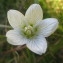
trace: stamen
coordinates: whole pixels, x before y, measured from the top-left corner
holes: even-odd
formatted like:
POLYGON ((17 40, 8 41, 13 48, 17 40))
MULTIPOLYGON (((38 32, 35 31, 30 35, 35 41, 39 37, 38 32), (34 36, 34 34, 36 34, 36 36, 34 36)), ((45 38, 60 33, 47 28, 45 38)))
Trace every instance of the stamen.
POLYGON ((28 38, 33 38, 36 34, 37 36, 37 28, 32 27, 34 26, 29 25, 27 27, 26 25, 23 29, 23 33, 25 37, 26 36, 28 38))
POLYGON ((32 26, 28 26, 24 28, 26 29, 24 30, 26 34, 26 35, 31 36, 33 32, 33 27, 32 26))

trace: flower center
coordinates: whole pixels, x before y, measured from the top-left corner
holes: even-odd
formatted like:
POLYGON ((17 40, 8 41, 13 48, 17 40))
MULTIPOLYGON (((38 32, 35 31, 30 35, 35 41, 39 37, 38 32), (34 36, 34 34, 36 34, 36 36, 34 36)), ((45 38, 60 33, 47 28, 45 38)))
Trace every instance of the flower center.
POLYGON ((36 28, 32 28, 34 27, 32 26, 28 25, 30 26, 24 27, 24 35, 28 38, 29 38, 33 37, 36 33, 37 29, 36 28))
POLYGON ((31 35, 33 32, 33 28, 30 26, 26 27, 25 26, 25 31, 27 35, 31 35))

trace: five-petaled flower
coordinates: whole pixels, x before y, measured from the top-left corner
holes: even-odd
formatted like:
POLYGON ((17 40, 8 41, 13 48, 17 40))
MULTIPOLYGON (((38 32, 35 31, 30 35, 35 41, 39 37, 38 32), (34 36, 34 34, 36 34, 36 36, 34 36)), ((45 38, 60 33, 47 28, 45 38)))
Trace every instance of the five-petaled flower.
POLYGON ((16 10, 9 10, 7 14, 8 20, 10 24, 13 28, 13 30, 8 31, 6 34, 7 40, 10 44, 15 45, 22 45, 26 44, 26 45, 29 49, 35 53, 40 55, 46 52, 47 46, 47 42, 45 38, 46 37, 50 36, 57 28, 58 26, 58 20, 54 18, 49 18, 42 20, 43 16, 43 12, 41 6, 38 4, 32 4, 28 9, 25 14, 25 17, 23 14, 16 10))

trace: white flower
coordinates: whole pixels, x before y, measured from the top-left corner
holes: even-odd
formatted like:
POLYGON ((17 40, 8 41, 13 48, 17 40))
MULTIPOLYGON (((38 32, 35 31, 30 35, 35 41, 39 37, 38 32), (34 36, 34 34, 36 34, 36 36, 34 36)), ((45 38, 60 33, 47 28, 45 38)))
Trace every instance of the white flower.
POLYGON ((46 52, 47 46, 47 42, 45 38, 46 37, 50 36, 57 28, 58 26, 58 20, 54 18, 49 18, 42 20, 43 16, 43 12, 40 5, 38 4, 32 4, 28 9, 25 14, 25 17, 23 14, 16 10, 9 10, 7 14, 8 20, 10 24, 13 28, 13 30, 8 31, 6 34, 7 40, 10 44, 15 45, 22 45, 26 44, 26 45, 29 49, 35 53, 40 55, 46 52))

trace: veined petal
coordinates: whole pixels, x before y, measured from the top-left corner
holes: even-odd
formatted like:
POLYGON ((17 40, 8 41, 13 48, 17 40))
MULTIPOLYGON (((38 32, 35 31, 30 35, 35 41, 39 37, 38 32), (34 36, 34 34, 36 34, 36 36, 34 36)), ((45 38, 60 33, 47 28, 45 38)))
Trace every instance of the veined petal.
POLYGON ((41 34, 45 37, 46 37, 50 36, 54 31, 55 33, 55 31, 58 27, 58 20, 54 18, 48 18, 46 19, 45 19, 42 21, 41 22, 39 25, 40 25, 40 30, 41 28, 40 34, 41 34))
POLYGON ((16 10, 9 10, 7 14, 8 20, 10 24, 13 28, 20 28, 23 24, 24 19, 24 15, 20 12, 16 10))
POLYGON ((46 52, 47 47, 47 43, 45 38, 40 35, 41 36, 39 36, 36 38, 32 40, 31 40, 27 43, 27 47, 33 52, 37 54, 41 55, 46 52))
POLYGON ((27 21, 31 24, 35 24, 37 20, 38 21, 41 21, 43 17, 43 12, 41 6, 38 4, 32 4, 28 9, 26 12, 25 17, 29 20, 27 21))
POLYGON ((27 42, 26 38, 22 36, 18 30, 11 30, 7 32, 6 35, 8 43, 12 44, 13 45, 22 45, 27 43, 27 42))

